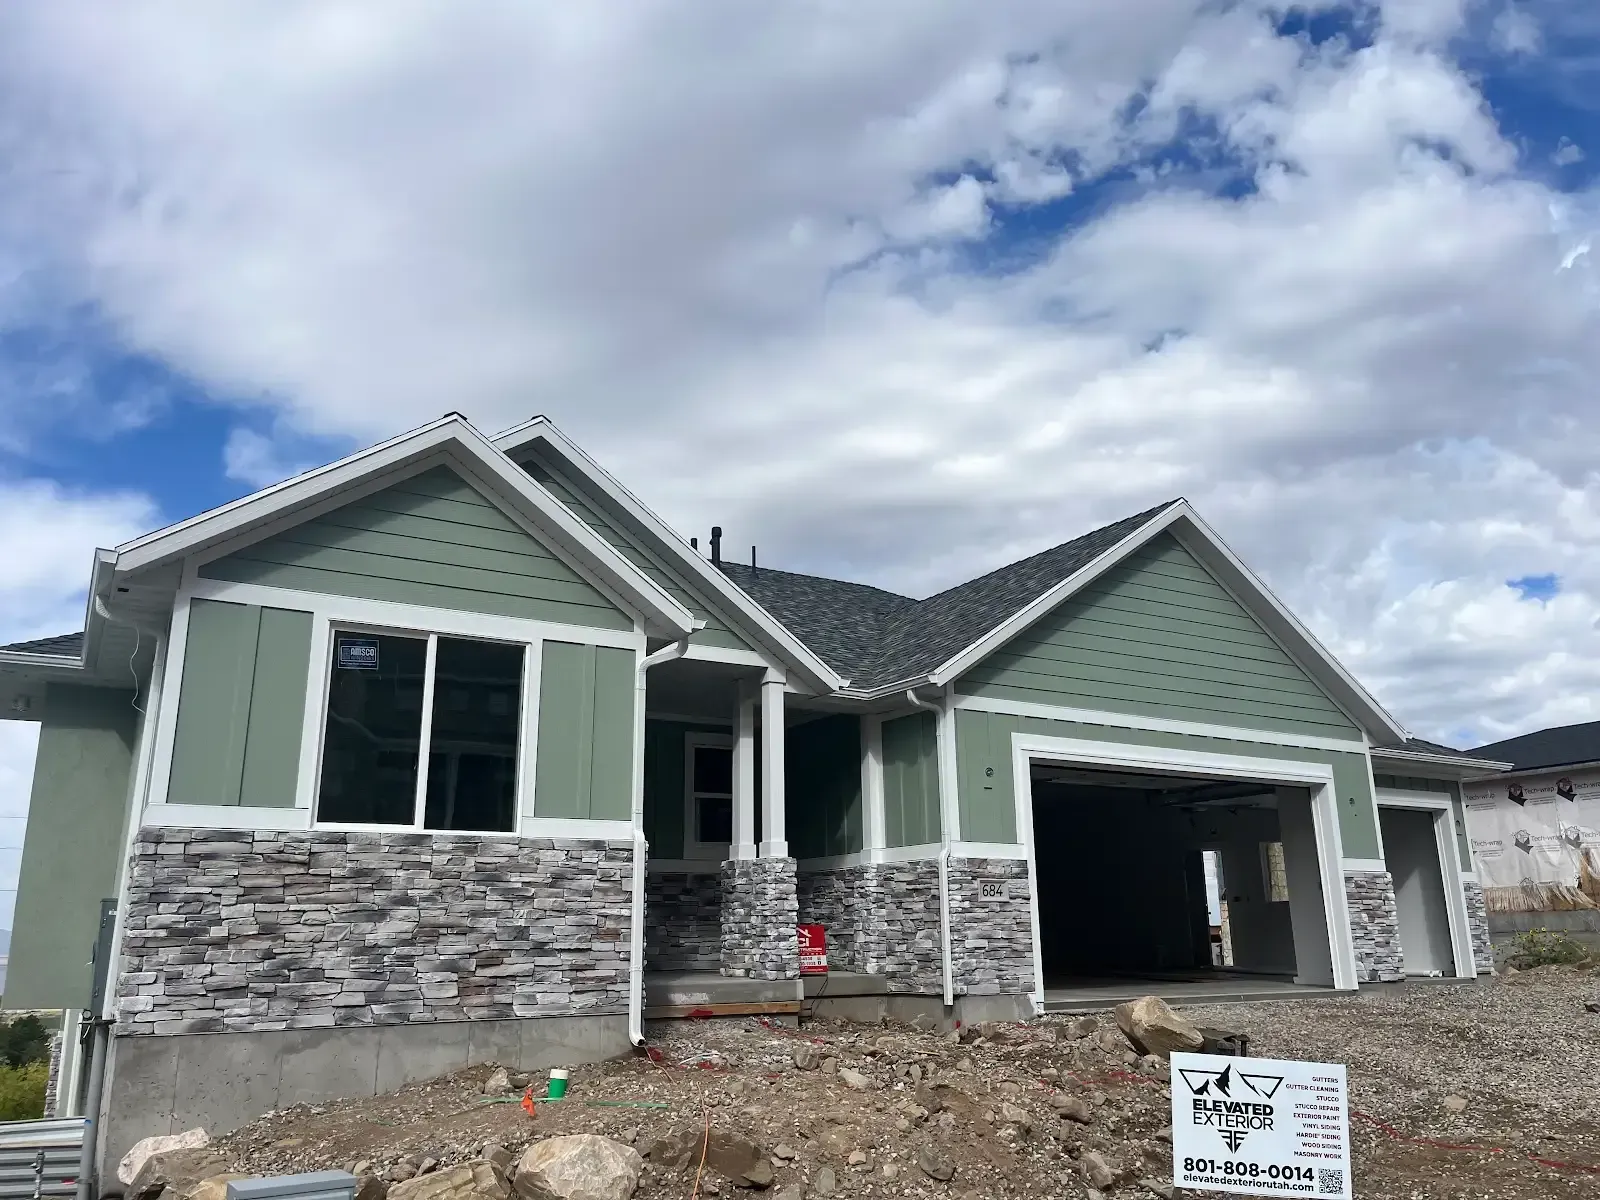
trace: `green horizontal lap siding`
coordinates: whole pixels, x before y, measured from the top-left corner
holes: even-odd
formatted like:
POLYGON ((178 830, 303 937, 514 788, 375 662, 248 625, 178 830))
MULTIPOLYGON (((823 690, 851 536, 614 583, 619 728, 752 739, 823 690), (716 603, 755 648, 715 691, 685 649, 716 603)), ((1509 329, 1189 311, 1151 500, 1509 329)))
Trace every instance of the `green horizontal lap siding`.
POLYGON ((968 695, 1335 737, 1358 737, 1359 731, 1323 691, 1173 537, 1162 534, 973 668, 956 685, 968 695))
POLYGON ((1377 818, 1367 756, 1361 752, 1340 752, 1091 724, 958 709, 955 719, 963 840, 1017 841, 1014 833, 1008 838, 987 837, 968 828, 969 813, 980 829, 1015 828, 1015 798, 1011 748, 1014 733, 1170 749, 1179 749, 1285 761, 1326 763, 1332 770, 1342 843, 1342 855, 1352 858, 1378 858, 1377 818))
POLYGON ((546 640, 541 664, 534 811, 538 817, 628 820, 631 812, 632 748, 634 732, 634 651, 546 640))
POLYGON ((941 839, 938 761, 935 716, 930 713, 919 713, 882 722, 882 761, 886 844, 891 847, 926 845, 941 839))
POLYGON ((861 782, 861 725, 857 716, 840 713, 788 728, 785 745, 785 816, 791 851, 796 858, 814 858, 856 853, 864 848, 861 782))
POLYGON ((706 624, 704 629, 696 633, 693 643, 729 649, 752 649, 749 645, 741 638, 675 575, 669 572, 635 540, 602 515, 600 504, 562 476, 558 476, 536 457, 530 457, 520 464, 529 475, 649 578, 706 624))
POLYGON ((1458 855, 1461 869, 1468 872, 1474 869, 1459 783, 1452 781, 1408 776, 1376 775, 1374 781, 1376 788, 1433 792, 1448 795, 1451 800, 1452 821, 1456 837, 1458 855))
POLYGON ((200 567, 202 577, 361 598, 608 629, 631 629, 634 622, 597 590, 451 469, 440 466, 200 567))
POLYGON ((133 692, 52 684, 47 688, 40 725, 15 906, 4 999, 7 1010, 87 1008, 92 984, 91 960, 98 933, 101 900, 115 898, 127 816, 136 727, 133 692))
POLYGON ((310 613, 196 599, 190 605, 167 802, 177 804, 270 807, 294 807, 309 666, 311 619, 310 613))

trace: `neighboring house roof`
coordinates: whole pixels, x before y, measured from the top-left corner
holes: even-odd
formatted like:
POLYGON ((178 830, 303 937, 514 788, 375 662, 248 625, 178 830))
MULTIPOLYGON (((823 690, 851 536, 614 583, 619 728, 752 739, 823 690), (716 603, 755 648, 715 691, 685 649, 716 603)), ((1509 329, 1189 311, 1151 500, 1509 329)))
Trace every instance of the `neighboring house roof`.
POLYGON ((870 586, 728 562, 722 564, 723 572, 818 651, 835 670, 849 678, 852 689, 871 690, 899 682, 925 679, 965 649, 1171 506, 1170 502, 1116 522, 919 601, 870 586))
POLYGON ((1497 759, 1510 763, 1513 770, 1524 771, 1569 766, 1600 761, 1600 720, 1545 729, 1484 745, 1471 752, 1477 757, 1497 759))
POLYGON ((85 634, 79 632, 15 643, 0 646, 0 653, 34 655, 60 657, 76 661, 81 659, 85 634))

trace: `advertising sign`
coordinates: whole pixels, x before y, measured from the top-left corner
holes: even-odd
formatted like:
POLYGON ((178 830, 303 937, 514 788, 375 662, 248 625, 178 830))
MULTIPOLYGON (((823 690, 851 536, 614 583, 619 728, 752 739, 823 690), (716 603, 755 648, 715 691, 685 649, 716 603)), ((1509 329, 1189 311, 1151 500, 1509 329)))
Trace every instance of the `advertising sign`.
POLYGON ((805 975, 828 973, 825 928, 819 924, 799 924, 797 928, 800 974, 805 975))
POLYGON ((1350 1200, 1352 1193, 1349 1150, 1346 1074, 1344 1065, 1176 1052, 1171 1055, 1171 1075, 1174 1182, 1175 1187, 1267 1196, 1291 1195, 1326 1200, 1350 1200))

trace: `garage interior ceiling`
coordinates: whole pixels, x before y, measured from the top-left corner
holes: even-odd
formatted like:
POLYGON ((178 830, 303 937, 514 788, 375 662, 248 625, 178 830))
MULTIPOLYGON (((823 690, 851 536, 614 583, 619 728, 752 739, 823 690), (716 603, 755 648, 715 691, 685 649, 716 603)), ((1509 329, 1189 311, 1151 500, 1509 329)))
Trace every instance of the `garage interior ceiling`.
POLYGON ((1163 804, 1186 809, 1218 806, 1277 808, 1277 798, 1273 788, 1257 782, 1207 779, 1161 774, 1141 774, 1077 768, 1067 765, 1035 763, 1030 771, 1033 782, 1068 786, 1081 785, 1129 789, 1158 794, 1163 804))

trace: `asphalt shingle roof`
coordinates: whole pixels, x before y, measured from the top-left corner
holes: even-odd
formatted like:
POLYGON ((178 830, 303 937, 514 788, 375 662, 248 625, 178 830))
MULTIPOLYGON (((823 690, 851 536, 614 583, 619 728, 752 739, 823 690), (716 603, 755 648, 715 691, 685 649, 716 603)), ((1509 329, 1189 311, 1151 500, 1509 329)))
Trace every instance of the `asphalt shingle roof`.
POLYGON ((1474 752, 1467 752, 1419 738, 1408 738, 1403 742, 1374 745, 1372 751, 1380 753, 1385 750, 1402 750, 1464 759, 1483 758, 1494 759, 1493 755, 1479 755, 1474 752))
POLYGON ((1513 763, 1514 770, 1528 770, 1566 766, 1578 763, 1600 761, 1600 720, 1541 730, 1481 746, 1472 752, 1473 756, 1513 763))
POLYGON ((856 687, 876 687, 925 676, 1171 506, 1171 501, 1118 521, 920 601, 864 585, 725 562, 723 572, 856 687))
POLYGON ((78 632, 0 646, 0 652, 13 652, 57 656, 74 659, 81 659, 84 633, 78 632))

